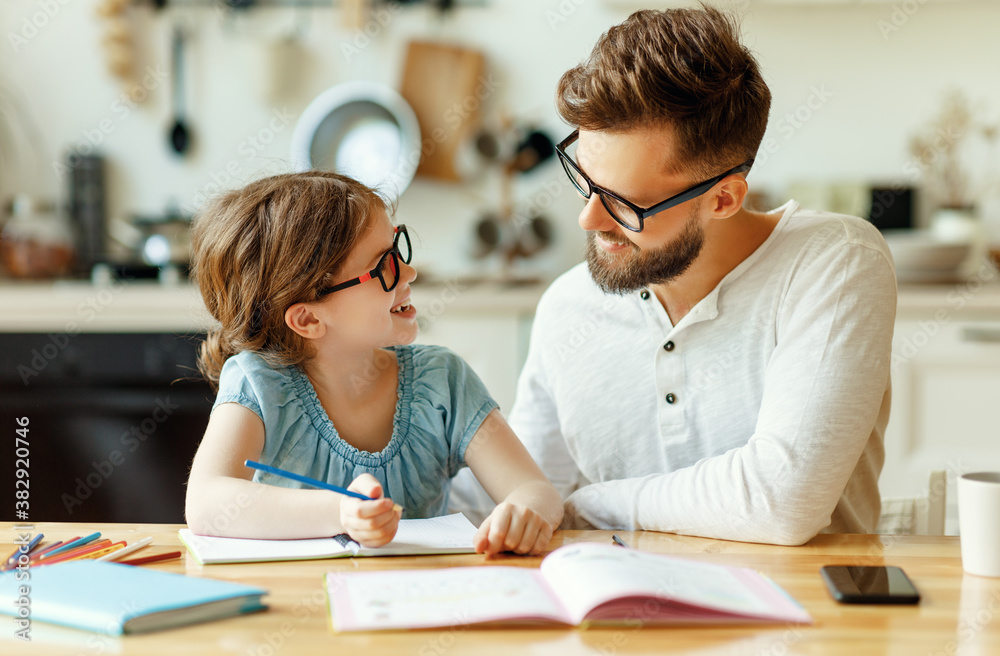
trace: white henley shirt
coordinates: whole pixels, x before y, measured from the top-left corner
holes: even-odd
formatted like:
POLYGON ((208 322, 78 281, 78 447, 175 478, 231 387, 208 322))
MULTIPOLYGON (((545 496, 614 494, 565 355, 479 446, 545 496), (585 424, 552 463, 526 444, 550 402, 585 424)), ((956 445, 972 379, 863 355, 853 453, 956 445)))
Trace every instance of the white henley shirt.
POLYGON ((769 238, 674 326, 656 296, 644 290, 624 295, 605 294, 592 280, 584 263, 556 279, 539 302, 528 355, 508 422, 566 500, 567 526, 661 531, 753 542, 800 545, 819 532, 870 532, 881 512, 877 481, 884 460, 883 435, 889 416, 891 343, 896 305, 896 284, 892 260, 883 238, 871 224, 854 217, 803 210, 793 200, 775 211, 782 216, 769 238))

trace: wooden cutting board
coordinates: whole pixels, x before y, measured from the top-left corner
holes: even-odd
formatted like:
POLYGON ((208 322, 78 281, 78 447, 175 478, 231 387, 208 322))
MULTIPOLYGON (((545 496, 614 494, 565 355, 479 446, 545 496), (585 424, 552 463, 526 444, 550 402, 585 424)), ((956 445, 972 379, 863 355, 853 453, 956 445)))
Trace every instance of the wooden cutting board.
POLYGON ((470 136, 470 132, 479 122, 481 107, 495 90, 484 77, 485 59, 482 53, 475 50, 437 42, 412 41, 408 46, 401 87, 401 94, 415 112, 421 129, 422 154, 416 175, 447 181, 460 181, 454 165, 455 155, 460 143, 470 136))

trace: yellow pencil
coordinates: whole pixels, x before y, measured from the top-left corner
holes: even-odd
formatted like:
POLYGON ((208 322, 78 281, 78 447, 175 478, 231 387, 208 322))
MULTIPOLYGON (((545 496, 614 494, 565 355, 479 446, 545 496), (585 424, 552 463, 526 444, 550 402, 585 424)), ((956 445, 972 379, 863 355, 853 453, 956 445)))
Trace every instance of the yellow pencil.
POLYGON ((115 552, 125 547, 127 543, 124 540, 113 544, 105 548, 78 557, 79 560, 88 559, 95 559, 104 555, 115 552))
POLYGON ((153 540, 152 535, 123 548, 100 557, 98 560, 103 561, 115 561, 138 550, 142 549, 151 544, 153 540))

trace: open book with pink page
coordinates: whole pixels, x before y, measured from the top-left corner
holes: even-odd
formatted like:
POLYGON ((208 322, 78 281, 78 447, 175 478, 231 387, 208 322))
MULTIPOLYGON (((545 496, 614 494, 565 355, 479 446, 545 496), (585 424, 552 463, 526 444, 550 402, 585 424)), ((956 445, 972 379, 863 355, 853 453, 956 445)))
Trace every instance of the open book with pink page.
POLYGON ((452 567, 447 569, 352 572, 330 572, 325 576, 334 631, 338 632, 422 628, 493 623, 556 623, 570 625, 609 623, 637 626, 644 624, 767 623, 811 623, 810 615, 772 580, 755 570, 702 562, 608 545, 582 543, 561 547, 544 558, 540 568, 497 566, 452 567))

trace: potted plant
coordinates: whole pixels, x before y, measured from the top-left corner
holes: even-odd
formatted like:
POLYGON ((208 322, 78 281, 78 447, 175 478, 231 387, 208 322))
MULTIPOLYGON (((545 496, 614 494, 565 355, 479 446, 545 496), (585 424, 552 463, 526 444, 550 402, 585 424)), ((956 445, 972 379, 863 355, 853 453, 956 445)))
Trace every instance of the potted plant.
POLYGON ((963 92, 956 90, 946 95, 939 113, 911 139, 910 148, 917 173, 921 179, 932 206, 931 228, 935 235, 945 240, 980 241, 985 239, 985 233, 978 219, 979 203, 998 187, 996 172, 989 167, 995 166, 995 155, 992 151, 997 141, 1000 125, 983 120, 981 108, 973 108, 963 92))

